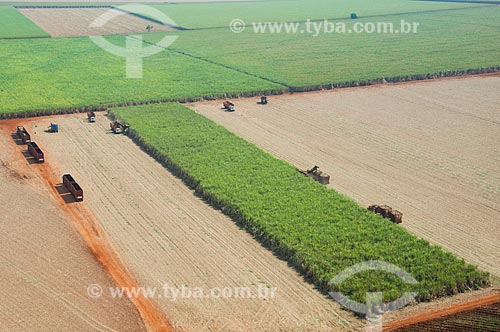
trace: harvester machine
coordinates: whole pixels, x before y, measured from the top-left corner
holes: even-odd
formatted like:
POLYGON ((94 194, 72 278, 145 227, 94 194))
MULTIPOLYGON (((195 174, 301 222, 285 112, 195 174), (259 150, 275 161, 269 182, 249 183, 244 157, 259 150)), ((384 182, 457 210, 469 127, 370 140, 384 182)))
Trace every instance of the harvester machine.
POLYGON ((297 169, 297 171, 298 171, 306 176, 311 178, 322 184, 326 185, 330 183, 330 176, 325 173, 321 171, 320 171, 318 166, 314 166, 313 168, 306 170, 297 169))
POLYGON ((230 112, 234 112, 235 111, 235 107, 234 103, 233 103, 229 101, 224 101, 223 103, 223 107, 226 111, 230 112))
POLYGON ((130 126, 127 124, 123 124, 117 121, 114 121, 114 122, 110 124, 110 127, 113 132, 113 133, 118 134, 122 133, 126 134, 127 133, 130 126))
POLYGON ((96 117, 95 112, 91 111, 87 113, 88 120, 91 124, 92 123, 96 121, 96 117))

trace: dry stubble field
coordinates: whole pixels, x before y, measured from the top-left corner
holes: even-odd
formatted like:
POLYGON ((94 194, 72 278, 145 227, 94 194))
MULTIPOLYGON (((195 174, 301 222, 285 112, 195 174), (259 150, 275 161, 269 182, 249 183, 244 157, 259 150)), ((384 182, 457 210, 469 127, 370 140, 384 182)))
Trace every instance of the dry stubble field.
POLYGON ((1 121, 0 126, 0 223, 2 231, 0 235, 0 274, 3 287, 0 291, 0 330, 12 332, 41 331, 101 331, 140 332, 146 331, 137 310, 128 299, 114 299, 106 293, 99 302, 87 296, 87 287, 92 284, 100 284, 103 288, 115 287, 114 283, 92 254, 78 232, 72 220, 54 197, 46 184, 41 172, 45 165, 30 164, 21 152, 26 149, 25 145, 16 145, 10 134, 16 128, 12 121, 1 121))
POLYGON ((59 134, 48 134, 40 130, 55 120, 31 119, 26 124, 39 144, 47 155, 46 159, 56 175, 70 172, 85 190, 85 205, 96 217, 123 261, 141 286, 160 287, 166 284, 170 287, 200 287, 205 290, 228 287, 250 287, 255 295, 258 286, 277 288, 276 297, 267 299, 216 298, 195 299, 189 298, 173 301, 169 298, 156 298, 156 302, 174 326, 185 331, 344 331, 358 330, 362 324, 332 300, 325 297, 317 291, 283 261, 281 261, 228 218, 211 208, 198 198, 179 180, 143 152, 127 136, 111 134, 108 120, 100 113, 95 124, 87 123, 86 115, 78 115, 56 117, 61 129, 59 134))
POLYGON ((331 187, 348 196, 365 206, 376 203, 389 205, 405 213, 403 226, 415 234, 441 246, 483 269, 500 277, 500 94, 500 76, 487 76, 372 87, 271 97, 268 106, 256 105, 256 99, 235 100, 236 112, 226 113, 220 109, 220 101, 193 103, 192 108, 281 159, 302 168, 309 168, 316 165, 331 176, 331 187))
POLYGON ((116 10, 108 8, 18 8, 18 10, 53 37, 87 36, 100 35, 138 33, 147 33, 146 26, 153 25, 153 31, 172 31, 176 29, 166 25, 162 25, 116 10), (106 12, 117 16, 105 24, 101 27, 90 27, 91 23, 106 12))

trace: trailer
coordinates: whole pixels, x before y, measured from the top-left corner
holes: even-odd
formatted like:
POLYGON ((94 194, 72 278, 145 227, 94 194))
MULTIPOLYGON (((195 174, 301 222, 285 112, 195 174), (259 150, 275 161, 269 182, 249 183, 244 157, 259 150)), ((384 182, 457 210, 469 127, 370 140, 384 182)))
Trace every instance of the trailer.
POLYGON ((31 142, 30 136, 26 129, 22 126, 18 126, 17 129, 17 136, 25 143, 31 142))
POLYGON ((403 213, 397 210, 392 209, 391 206, 374 204, 375 205, 371 205, 367 208, 368 210, 380 215, 396 224, 398 224, 402 223, 402 221, 403 213))
POLYGON ((38 163, 43 163, 44 161, 44 154, 42 151, 35 142, 28 142, 28 149, 29 153, 33 156, 38 163))
POLYGON ((63 175, 63 183, 64 185, 70 192, 76 200, 77 201, 83 201, 83 190, 70 174, 67 174, 63 175))

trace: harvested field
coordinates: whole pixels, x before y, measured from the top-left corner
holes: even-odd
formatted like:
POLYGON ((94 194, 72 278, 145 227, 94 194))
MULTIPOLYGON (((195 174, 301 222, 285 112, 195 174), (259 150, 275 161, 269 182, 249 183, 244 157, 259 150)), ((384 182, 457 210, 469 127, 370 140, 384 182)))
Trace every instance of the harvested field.
POLYGON ((228 218, 211 208, 193 194, 186 186, 138 148, 127 136, 110 134, 109 121, 100 113, 95 124, 88 123, 84 114, 56 117, 61 131, 57 134, 49 134, 42 131, 51 120, 42 118, 27 120, 25 124, 46 154, 46 162, 58 176, 69 171, 85 190, 85 205, 95 215, 125 264, 141 286, 160 289, 164 286, 179 289, 186 287, 203 289, 205 295, 214 289, 245 287, 255 296, 259 287, 277 287, 276 296, 265 299, 254 298, 216 297, 191 298, 187 296, 173 300, 172 296, 163 293, 154 299, 174 326, 185 331, 349 331, 361 329, 362 322, 340 309, 339 305, 319 293, 285 262, 281 261, 228 218))
POLYGON ((352 89, 345 90, 271 97, 268 106, 256 105, 256 99, 235 100, 236 113, 222 112, 220 101, 192 104, 192 108, 276 156, 302 168, 309 168, 316 165, 331 176, 331 187, 348 196, 365 206, 376 203, 389 205, 403 212, 403 225, 412 232, 437 244, 496 275, 500 275, 500 115, 499 76, 488 76, 352 89))
POLYGON ((146 27, 150 25, 154 26, 152 31, 171 31, 176 30, 169 26, 155 23, 142 18, 109 8, 17 8, 21 12, 53 37, 87 36, 100 35, 138 33, 147 33, 146 27), (91 23, 106 12, 108 12, 112 15, 118 15, 101 27, 90 27, 91 23))
POLYGON ((3 287, 1 291, 0 316, 2 331, 16 332, 35 331, 125 331, 134 332, 145 331, 140 315, 129 299, 114 299, 108 294, 104 294, 101 300, 97 301, 87 295, 87 288, 93 284, 100 284, 104 289, 116 286, 107 273, 97 261, 81 238, 72 220, 52 195, 39 171, 43 166, 28 163, 22 153, 26 146, 17 146, 10 135, 16 126, 2 120, 0 124, 0 193, 0 223, 2 231, 0 235, 0 273, 3 287))

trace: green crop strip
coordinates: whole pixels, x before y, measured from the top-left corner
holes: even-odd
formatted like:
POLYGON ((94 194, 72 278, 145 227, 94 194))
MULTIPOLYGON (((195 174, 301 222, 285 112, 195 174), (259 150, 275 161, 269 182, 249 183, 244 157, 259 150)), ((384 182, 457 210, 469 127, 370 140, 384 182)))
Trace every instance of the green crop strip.
MULTIPOLYGON (((438 72, 500 66, 500 53, 497 46, 500 42, 500 7, 488 6, 480 8, 461 9, 441 12, 371 18, 359 18, 355 23, 380 22, 392 23, 395 28, 399 28, 403 19, 407 22, 416 22, 420 24, 416 34, 388 34, 366 33, 356 34, 320 33, 316 37, 312 34, 294 33, 254 33, 250 25, 243 33, 235 34, 227 28, 223 29, 188 31, 177 33, 179 37, 171 49, 205 59, 282 84, 300 89, 305 87, 324 86, 334 83, 352 82, 348 86, 367 80, 405 76, 404 81, 420 79, 421 75, 438 72)), ((154 41, 163 35, 150 34, 144 37, 148 40, 154 41)), ((353 24, 352 20, 343 20, 349 26, 353 24)))
MULTIPOLYGON (((88 37, 70 38, 19 40, 0 40, 1 57, 0 66, 0 117, 21 112, 37 114, 37 111, 52 110, 56 113, 59 110, 111 105, 123 105, 153 101, 178 100, 188 101, 203 97, 246 96, 266 91, 270 93, 283 91, 284 87, 261 79, 233 71, 233 70, 166 50, 144 59, 143 79, 126 79, 125 74, 125 59, 110 54, 96 45, 88 37)), ((123 45, 125 38, 121 36, 108 36, 107 39, 118 45, 123 45)))
POLYGON ((414 290, 418 292, 418 300, 423 301, 488 285, 489 279, 488 274, 483 272, 424 240, 419 239, 402 228, 364 209, 348 198, 303 176, 290 165, 273 157, 206 118, 179 104, 165 104, 113 109, 113 113, 131 124, 133 129, 131 135, 135 141, 193 188, 213 206, 220 209, 242 225, 264 244, 286 259, 323 290, 339 290, 358 302, 364 302, 366 292, 383 291, 385 301, 397 299, 403 292, 414 290), (405 270, 420 282, 413 288, 395 276, 379 272, 364 272, 348 279, 338 287, 329 287, 329 281, 345 268, 367 260, 382 260, 396 265, 405 270))
POLYGON ((5 6, 0 4, 0 39, 21 38, 34 38, 49 37, 49 34, 47 33, 39 27, 15 8, 10 6, 5 6))

